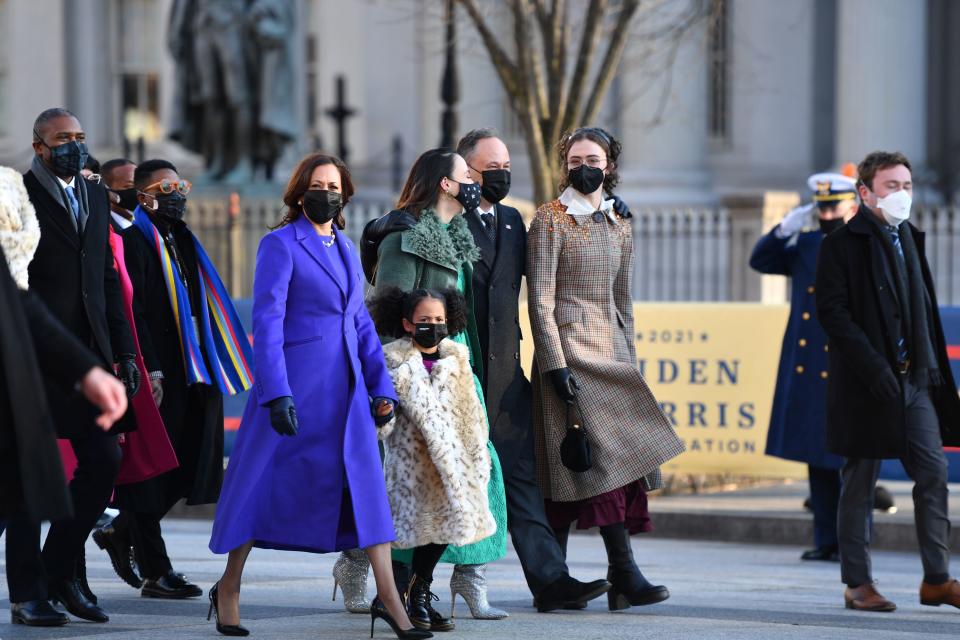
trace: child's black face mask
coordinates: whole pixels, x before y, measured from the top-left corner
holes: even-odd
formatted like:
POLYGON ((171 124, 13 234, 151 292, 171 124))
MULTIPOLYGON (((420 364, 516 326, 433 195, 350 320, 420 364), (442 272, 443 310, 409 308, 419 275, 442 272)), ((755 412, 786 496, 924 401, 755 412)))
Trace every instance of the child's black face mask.
POLYGON ((438 324, 430 323, 416 323, 413 335, 413 340, 422 347, 427 348, 432 348, 438 345, 448 334, 447 325, 442 323, 438 324))

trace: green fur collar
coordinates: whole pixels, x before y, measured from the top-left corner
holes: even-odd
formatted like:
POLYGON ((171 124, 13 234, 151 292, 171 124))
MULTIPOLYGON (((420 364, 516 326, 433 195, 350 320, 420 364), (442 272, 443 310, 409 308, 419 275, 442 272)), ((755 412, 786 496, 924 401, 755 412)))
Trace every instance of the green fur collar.
POLYGON ((427 209, 422 212, 418 224, 403 233, 402 249, 426 260, 456 271, 466 262, 472 263, 480 259, 481 255, 463 215, 456 215, 446 229, 432 209, 427 209))

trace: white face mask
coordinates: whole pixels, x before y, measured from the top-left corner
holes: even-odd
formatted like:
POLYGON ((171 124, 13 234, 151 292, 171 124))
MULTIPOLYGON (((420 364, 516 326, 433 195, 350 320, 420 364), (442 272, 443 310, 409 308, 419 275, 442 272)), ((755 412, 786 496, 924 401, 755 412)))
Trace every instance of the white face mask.
POLYGON ((876 206, 887 223, 892 226, 898 226, 903 222, 909 219, 912 202, 912 196, 905 190, 901 189, 881 198, 878 197, 876 206))

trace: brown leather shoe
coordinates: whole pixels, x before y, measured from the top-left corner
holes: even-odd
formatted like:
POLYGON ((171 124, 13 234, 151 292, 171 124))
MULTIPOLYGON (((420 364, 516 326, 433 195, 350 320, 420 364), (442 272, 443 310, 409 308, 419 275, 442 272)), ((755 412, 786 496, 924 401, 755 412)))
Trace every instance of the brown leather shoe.
POLYGON ((896 605, 882 596, 876 589, 874 584, 866 584, 855 588, 848 587, 845 591, 844 597, 846 608, 863 611, 886 612, 891 612, 896 610, 896 605))
POLYGON ((933 606, 938 606, 945 604, 960 608, 960 583, 955 579, 951 579, 940 585, 934 585, 924 582, 921 583, 920 592, 920 601, 922 605, 933 606))

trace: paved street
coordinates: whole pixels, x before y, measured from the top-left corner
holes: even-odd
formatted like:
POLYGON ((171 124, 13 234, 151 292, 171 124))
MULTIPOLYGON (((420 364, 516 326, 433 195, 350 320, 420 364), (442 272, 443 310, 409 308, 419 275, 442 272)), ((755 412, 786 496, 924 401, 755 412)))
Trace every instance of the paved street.
MULTIPOLYGON (((610 614, 605 599, 594 601, 586 612, 535 613, 515 554, 490 567, 490 600, 512 613, 507 621, 479 621, 457 618, 458 630, 440 637, 552 639, 651 638, 853 638, 868 633, 871 640, 886 638, 955 637, 960 630, 960 612, 951 609, 922 607, 917 603, 920 558, 908 552, 877 552, 874 567, 883 593, 899 604, 900 610, 892 614, 864 614, 844 610, 837 565, 799 563, 797 547, 635 538, 634 550, 648 577, 668 584, 673 597, 663 604, 610 614)), ((248 567, 242 602, 243 619, 255 638, 364 638, 370 631, 367 617, 343 613, 340 601, 331 602, 332 581, 330 574, 335 555, 322 556, 254 550, 248 567)), ((76 622, 57 630, 11 627, 5 614, 0 625, 0 638, 81 638, 106 637, 115 640, 159 638, 181 640, 218 637, 211 623, 206 623, 206 600, 171 602, 144 599, 114 577, 105 554, 89 542, 87 550, 91 586, 113 618, 106 626, 76 622)), ((210 522, 195 520, 177 520, 165 525, 166 536, 176 567, 207 589, 218 576, 225 560, 206 551, 210 522)), ((599 536, 571 536, 570 551, 572 573, 585 580, 605 574, 605 557, 599 536)), ((449 608, 448 567, 440 567, 436 581, 443 611, 449 608)), ((391 638, 387 625, 377 625, 376 638, 391 638)), ((458 613, 468 613, 459 602, 458 613)), ((6 600, 5 582, 0 597, 6 600)))

